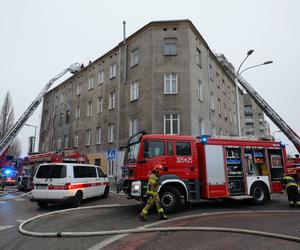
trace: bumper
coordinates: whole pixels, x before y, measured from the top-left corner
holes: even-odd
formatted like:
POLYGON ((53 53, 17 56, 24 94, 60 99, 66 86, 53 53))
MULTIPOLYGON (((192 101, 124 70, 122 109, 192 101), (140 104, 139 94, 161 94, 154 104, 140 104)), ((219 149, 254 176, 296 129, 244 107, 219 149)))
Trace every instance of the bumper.
POLYGON ((30 201, 35 202, 40 202, 55 203, 64 203, 71 202, 73 201, 75 197, 71 196, 72 197, 65 197, 57 199, 58 198, 54 199, 40 198, 36 198, 32 197, 31 196, 30 201))

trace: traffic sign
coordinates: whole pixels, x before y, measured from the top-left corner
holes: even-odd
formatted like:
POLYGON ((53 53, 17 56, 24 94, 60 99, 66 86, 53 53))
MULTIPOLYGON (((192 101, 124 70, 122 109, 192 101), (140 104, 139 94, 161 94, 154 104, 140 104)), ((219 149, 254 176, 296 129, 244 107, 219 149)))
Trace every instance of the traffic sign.
POLYGON ((109 160, 117 158, 116 157, 116 150, 112 149, 114 150, 108 150, 107 155, 107 156, 109 160))

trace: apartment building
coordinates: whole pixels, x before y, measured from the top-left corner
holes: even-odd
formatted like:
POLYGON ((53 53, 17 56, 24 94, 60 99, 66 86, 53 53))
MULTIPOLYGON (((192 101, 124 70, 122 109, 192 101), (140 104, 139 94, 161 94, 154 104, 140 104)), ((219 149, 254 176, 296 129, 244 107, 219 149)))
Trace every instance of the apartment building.
POLYGON ((263 112, 248 94, 244 94, 244 119, 245 127, 244 125, 245 135, 247 136, 251 136, 260 138, 264 138, 271 139, 270 131, 270 127, 269 123, 265 120, 264 114, 263 112))
MULTIPOLYGON (((130 136, 141 130, 145 130, 149 133, 182 134, 197 136, 204 134, 233 136, 238 134, 237 130, 236 105, 236 91, 234 82, 191 21, 187 20, 175 20, 173 21, 157 21, 149 23, 121 42, 115 47, 82 69, 82 71, 72 76, 55 88, 48 92, 44 99, 40 135, 39 151, 44 152, 52 150, 77 150, 88 155, 91 163, 101 164, 110 176, 120 176, 124 152, 118 148, 124 146, 130 136), (114 149, 117 153, 116 159, 107 161, 107 151, 114 149)), ((243 109, 243 92, 239 90, 238 97, 241 109, 243 109)))

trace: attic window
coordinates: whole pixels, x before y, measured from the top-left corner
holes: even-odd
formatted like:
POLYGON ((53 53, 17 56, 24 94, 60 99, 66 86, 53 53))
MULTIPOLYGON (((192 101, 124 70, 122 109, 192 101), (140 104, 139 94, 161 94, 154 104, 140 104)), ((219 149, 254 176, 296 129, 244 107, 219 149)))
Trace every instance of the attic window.
POLYGON ((167 28, 162 29, 165 31, 167 31, 167 28))
POLYGON ((176 27, 172 29, 175 31, 178 29, 176 27))

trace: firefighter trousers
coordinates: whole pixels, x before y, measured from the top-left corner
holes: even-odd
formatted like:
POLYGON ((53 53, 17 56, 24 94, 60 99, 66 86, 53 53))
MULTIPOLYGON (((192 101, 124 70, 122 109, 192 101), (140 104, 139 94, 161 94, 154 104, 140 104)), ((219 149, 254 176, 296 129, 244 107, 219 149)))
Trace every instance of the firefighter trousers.
POLYGON ((143 209, 140 215, 141 217, 146 218, 149 212, 150 207, 155 204, 156 207, 159 215, 162 216, 164 216, 164 211, 162 207, 161 209, 159 195, 158 194, 154 195, 148 197, 147 203, 143 209))
POLYGON ((294 207, 296 206, 300 207, 300 197, 299 193, 298 188, 297 186, 289 186, 286 191, 288 196, 289 205, 290 207, 294 207))

